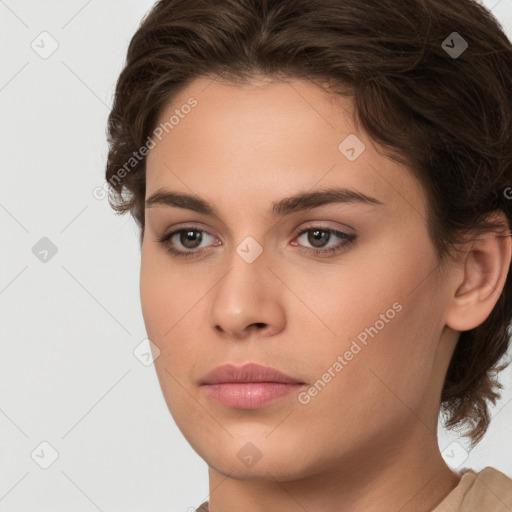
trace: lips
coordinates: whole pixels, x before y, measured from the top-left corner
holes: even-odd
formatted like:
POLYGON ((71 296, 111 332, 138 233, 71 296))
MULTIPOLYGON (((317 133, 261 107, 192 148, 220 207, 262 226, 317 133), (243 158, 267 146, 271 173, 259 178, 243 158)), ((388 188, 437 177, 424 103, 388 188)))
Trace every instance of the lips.
POLYGON ((301 380, 289 376, 273 368, 255 363, 249 363, 239 367, 231 364, 220 365, 207 374, 201 383, 203 385, 207 385, 227 383, 270 383, 293 384, 305 384, 301 380))
POLYGON ((229 364, 218 366, 207 375, 201 384, 208 397, 229 408, 244 409, 258 409, 291 395, 303 386, 304 382, 289 376, 273 368, 253 363, 249 363, 239 367, 229 364))

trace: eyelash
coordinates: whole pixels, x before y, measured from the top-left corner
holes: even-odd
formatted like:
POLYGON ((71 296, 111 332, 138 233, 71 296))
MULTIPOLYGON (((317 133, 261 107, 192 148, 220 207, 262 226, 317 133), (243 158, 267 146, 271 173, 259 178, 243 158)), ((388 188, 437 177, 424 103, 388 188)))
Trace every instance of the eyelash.
MULTIPOLYGON (((339 245, 325 249, 321 249, 302 248, 315 256, 326 257, 329 255, 334 255, 346 249, 354 243, 357 237, 356 235, 346 233, 329 228, 325 228, 318 226, 311 226, 299 232, 295 237, 297 238, 311 231, 321 231, 326 232, 339 237, 343 240, 339 245)), ((197 257, 209 248, 194 250, 179 251, 172 247, 169 242, 174 235, 190 231, 210 234, 203 230, 190 225, 181 229, 170 232, 157 239, 157 242, 163 245, 166 251, 174 257, 180 257, 184 258, 197 257)))

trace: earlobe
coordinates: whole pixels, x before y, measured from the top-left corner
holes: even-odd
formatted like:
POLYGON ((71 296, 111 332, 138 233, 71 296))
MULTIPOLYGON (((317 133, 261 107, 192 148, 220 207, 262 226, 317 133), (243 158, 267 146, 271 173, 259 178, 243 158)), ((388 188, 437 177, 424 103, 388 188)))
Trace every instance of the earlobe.
MULTIPOLYGON (((496 304, 501 294, 505 284, 510 265, 512 252, 512 241, 508 229, 501 231, 489 231, 479 235, 475 239, 468 243, 469 248, 463 264, 462 283, 458 272, 459 281, 455 283, 455 287, 447 313, 446 324, 451 328, 457 331, 467 331, 479 326, 486 320, 496 304)), ((507 225, 505 215, 501 211, 499 217, 505 221, 505 226, 507 225)))

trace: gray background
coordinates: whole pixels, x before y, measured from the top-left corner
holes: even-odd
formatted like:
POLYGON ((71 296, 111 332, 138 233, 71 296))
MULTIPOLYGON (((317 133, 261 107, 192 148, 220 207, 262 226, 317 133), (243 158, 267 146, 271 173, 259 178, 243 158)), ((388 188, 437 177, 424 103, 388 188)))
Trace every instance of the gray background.
MULTIPOLYGON (((190 511, 208 497, 207 466, 189 446, 173 422, 162 396, 153 366, 143 364, 147 347, 138 289, 140 257, 136 226, 129 216, 116 217, 106 201, 94 198, 93 189, 102 185, 107 148, 104 132, 117 76, 121 71, 128 42, 153 0, 0 1, 0 173, 0 230, 2 234, 0 261, 0 511, 38 511, 190 511)), ((512 477, 512 439, 508 431, 512 420, 512 371, 508 370, 500 376, 506 390, 493 412, 493 423, 485 439, 468 455, 464 441, 442 431, 439 442, 445 458, 454 468, 494 466, 512 477)), ((494 12, 512 39, 512 0, 490 0, 483 3, 494 12)))

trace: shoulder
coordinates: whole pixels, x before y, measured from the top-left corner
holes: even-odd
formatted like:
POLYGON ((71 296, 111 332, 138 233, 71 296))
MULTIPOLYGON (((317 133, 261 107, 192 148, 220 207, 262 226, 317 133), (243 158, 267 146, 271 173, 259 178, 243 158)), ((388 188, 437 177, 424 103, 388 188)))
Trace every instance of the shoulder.
POLYGON ((471 469, 467 469, 460 472, 462 477, 457 487, 431 512, 475 512, 479 511, 492 512, 510 512, 512 509, 512 479, 497 469, 488 466, 478 472, 471 469))
POLYGON ((495 506, 496 511, 508 511, 512 510, 512 479, 497 469, 490 467, 486 467, 476 474, 474 486, 478 494, 475 494, 475 499, 481 498, 485 504, 489 503, 489 505, 495 506))

